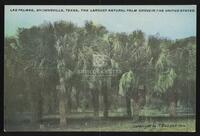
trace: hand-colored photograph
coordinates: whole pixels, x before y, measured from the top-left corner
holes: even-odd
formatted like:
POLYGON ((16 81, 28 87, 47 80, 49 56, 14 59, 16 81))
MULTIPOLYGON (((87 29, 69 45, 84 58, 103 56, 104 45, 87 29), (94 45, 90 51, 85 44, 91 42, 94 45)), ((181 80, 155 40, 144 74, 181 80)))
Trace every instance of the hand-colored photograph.
POLYGON ((196 5, 190 5, 114 5, 69 6, 43 5, 5 5, 4 62, 4 131, 62 131, 66 132, 71 131, 85 131, 106 132, 110 131, 131 132, 196 132, 196 45, 196 5))

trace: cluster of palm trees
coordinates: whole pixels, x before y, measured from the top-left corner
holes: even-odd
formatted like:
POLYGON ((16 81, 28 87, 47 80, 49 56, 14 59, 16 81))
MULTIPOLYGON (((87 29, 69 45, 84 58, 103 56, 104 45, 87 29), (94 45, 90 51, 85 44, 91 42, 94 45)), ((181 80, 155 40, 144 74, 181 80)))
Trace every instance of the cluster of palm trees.
POLYGON ((48 104, 49 114, 53 113, 57 107, 60 115, 60 122, 62 126, 66 126, 66 114, 70 111, 72 106, 71 95, 73 89, 75 90, 77 103, 80 103, 80 92, 86 90, 91 93, 94 112, 94 116, 99 116, 99 95, 102 94, 104 107, 103 114, 107 118, 109 115, 110 100, 111 95, 117 96, 120 95, 126 96, 126 102, 127 114, 131 116, 130 109, 130 103, 131 99, 140 106, 144 106, 146 97, 155 97, 162 98, 172 111, 169 113, 175 117, 175 108, 178 101, 191 106, 195 109, 196 63, 196 38, 192 37, 176 40, 172 40, 155 35, 151 36, 147 36, 140 30, 133 31, 132 33, 110 33, 104 26, 95 24, 91 21, 86 21, 85 26, 79 27, 70 22, 62 21, 51 23, 45 23, 39 26, 34 26, 30 28, 19 28, 16 37, 6 37, 5 40, 4 66, 5 70, 4 78, 5 82, 5 110, 7 118, 11 118, 11 113, 21 110, 30 109, 35 116, 34 122, 41 120, 44 108, 45 102, 52 102, 48 104), (102 76, 82 74, 78 73, 79 70, 87 71, 100 70, 120 70, 120 72, 110 76, 102 76), (106 65, 102 67, 94 67, 94 54, 107 56, 106 65), (142 89, 145 93, 141 101, 137 100, 141 93, 142 89))

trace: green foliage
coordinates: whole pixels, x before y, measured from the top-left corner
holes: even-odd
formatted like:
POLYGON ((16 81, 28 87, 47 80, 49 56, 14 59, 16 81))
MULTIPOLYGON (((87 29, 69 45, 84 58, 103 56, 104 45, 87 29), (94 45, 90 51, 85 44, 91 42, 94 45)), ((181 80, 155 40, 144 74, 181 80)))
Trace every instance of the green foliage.
POLYGON ((123 96, 127 93, 127 90, 128 92, 130 88, 135 84, 135 80, 136 80, 132 71, 130 69, 130 71, 123 74, 120 80, 119 85, 119 94, 123 96))
POLYGON ((61 21, 53 23, 45 23, 39 26, 34 26, 30 28, 19 28, 18 33, 15 37, 5 37, 5 43, 4 64, 5 96, 7 113, 17 111, 10 107, 17 107, 14 103, 25 106, 20 110, 30 110, 32 102, 43 100, 47 103, 47 107, 56 104, 58 100, 56 87, 60 81, 59 76, 65 77, 65 85, 69 91, 69 96, 71 86, 75 87, 77 91, 90 90, 104 90, 106 85, 110 85, 108 97, 112 96, 117 98, 118 94, 125 95, 128 90, 136 90, 139 85, 144 85, 149 95, 155 93, 164 96, 170 90, 178 93, 178 99, 184 101, 189 100, 195 108, 196 82, 196 37, 191 37, 173 41, 165 38, 161 38, 156 35, 147 37, 142 31, 136 30, 129 34, 125 33, 114 33, 108 32, 106 28, 91 21, 86 21, 85 26, 79 27, 71 22, 61 21), (106 77, 100 78, 94 75, 90 76, 82 74, 78 74, 77 70, 95 70, 97 69, 102 70, 107 69, 112 70, 119 69, 123 72, 111 77, 106 77), (100 54, 108 56, 109 66, 102 68, 95 68, 93 65, 93 54, 100 54), (26 100, 27 104, 20 104, 24 102, 17 100, 20 96, 22 100, 26 100), (52 96, 55 98, 55 101, 49 102, 52 96), (57 51, 59 47, 61 52, 57 51), (189 97, 187 100, 185 97, 189 97))
POLYGON ((157 91, 161 93, 163 93, 168 90, 168 89, 174 85, 174 80, 175 80, 177 76, 174 70, 172 69, 171 69, 165 73, 159 75, 157 84, 155 86, 155 91, 157 91))

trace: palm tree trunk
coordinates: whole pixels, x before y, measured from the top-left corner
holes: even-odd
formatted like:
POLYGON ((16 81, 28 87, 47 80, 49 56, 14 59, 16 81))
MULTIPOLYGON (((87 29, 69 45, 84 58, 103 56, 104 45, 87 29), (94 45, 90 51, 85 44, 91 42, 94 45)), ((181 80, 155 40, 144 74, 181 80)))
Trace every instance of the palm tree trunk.
POLYGON ((67 97, 67 103, 68 113, 70 113, 72 108, 72 104, 71 93, 71 89, 73 88, 69 87, 68 91, 67 94, 68 92, 67 97))
MULTIPOLYGON (((65 85, 65 74, 66 72, 64 68, 65 68, 65 63, 62 52, 63 50, 63 45, 61 44, 59 45, 58 45, 56 49, 57 49, 58 56, 57 61, 58 59, 57 68, 57 69, 59 77, 59 83, 57 87, 59 95, 58 94, 59 98, 59 107, 60 121, 60 125, 61 127, 65 127, 66 125, 66 116, 65 101, 66 98, 65 97, 67 87, 65 85)), ((60 40, 61 39, 57 40, 60 41, 60 40)))
POLYGON ((65 86, 63 85, 62 84, 63 87, 60 88, 59 95, 59 107, 60 121, 60 125, 61 127, 65 127, 66 125, 66 117, 65 114, 66 116, 65 103, 65 95, 64 91, 65 93, 65 88, 62 88, 65 86))
POLYGON ((92 100, 94 112, 94 116, 97 117, 99 116, 99 91, 97 90, 91 90, 92 96, 92 100))
POLYGON ((172 116, 172 117, 176 116, 176 106, 177 102, 176 95, 173 91, 171 94, 170 100, 169 111, 170 116, 172 116))
POLYGON ((43 100, 41 90, 39 90, 41 91, 37 93, 39 93, 38 97, 37 108, 37 122, 40 123, 41 123, 42 119, 43 107, 43 100))
POLYGON ((32 125, 36 125, 37 123, 37 111, 36 113, 37 106, 35 96, 34 98, 32 94, 31 99, 32 102, 31 103, 31 108, 32 116, 31 123, 32 125))
POLYGON ((103 96, 104 108, 103 115, 104 117, 108 117, 108 108, 109 110, 108 103, 108 97, 107 90, 104 89, 103 92, 103 96))
POLYGON ((38 122, 39 124, 41 119, 42 113, 42 107, 43 103, 42 98, 41 89, 38 88, 34 86, 31 86, 31 83, 33 83, 31 80, 29 84, 30 85, 31 89, 31 102, 32 100, 31 105, 31 110, 33 114, 32 119, 31 121, 33 125, 38 125, 38 122))
POLYGON ((65 111, 65 103, 63 99, 60 99, 59 105, 60 119, 60 125, 61 127, 65 127, 66 126, 66 122, 65 111))
POLYGON ((130 117, 131 117, 131 102, 130 97, 127 93, 126 95, 126 102, 127 116, 130 117))
POLYGON ((170 102, 169 111, 170 109, 170 116, 174 117, 175 115, 176 117, 176 108, 175 104, 176 106, 175 102, 170 102))
POLYGON ((103 87, 103 96, 104 108, 104 112, 103 113, 104 117, 108 117, 108 112, 109 114, 108 109, 109 111, 109 107, 108 94, 109 96, 108 92, 111 91, 111 77, 109 77, 105 79, 107 80, 102 84, 104 84, 103 87))
POLYGON ((80 92, 77 87, 76 98, 77 110, 80 106, 80 100, 79 96, 80 92))

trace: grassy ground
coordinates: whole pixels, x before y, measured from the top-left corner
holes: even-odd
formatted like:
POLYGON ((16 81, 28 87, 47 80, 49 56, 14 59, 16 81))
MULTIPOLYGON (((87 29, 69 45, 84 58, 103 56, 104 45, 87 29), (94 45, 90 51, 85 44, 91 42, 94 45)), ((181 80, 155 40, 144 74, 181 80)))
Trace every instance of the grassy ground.
POLYGON ((195 132, 195 125, 196 127, 195 118, 193 117, 178 117, 174 118, 166 117, 162 117, 140 118, 137 122, 132 119, 122 116, 116 116, 111 114, 109 118, 104 118, 100 115, 101 117, 97 118, 93 118, 93 114, 86 113, 86 115, 81 114, 81 116, 78 114, 72 114, 70 117, 68 114, 67 125, 67 126, 63 128, 60 128, 59 123, 59 116, 49 116, 39 125, 33 126, 29 124, 31 123, 23 124, 11 124, 12 126, 7 125, 7 129, 5 130, 16 131, 98 131, 96 132, 103 131, 120 131, 139 132, 145 132, 149 131, 154 132, 178 132, 176 131, 183 132, 195 132))
POLYGON ((195 119, 191 119, 184 118, 180 119, 175 119, 153 120, 146 120, 140 121, 126 120, 128 119, 122 120, 94 120, 90 121, 84 120, 76 122, 74 122, 68 121, 68 126, 64 128, 61 129, 61 128, 55 126, 53 127, 38 129, 41 131, 128 131, 139 132, 152 131, 157 132, 155 131, 172 132, 178 132, 176 131, 185 132, 195 132, 195 119))

